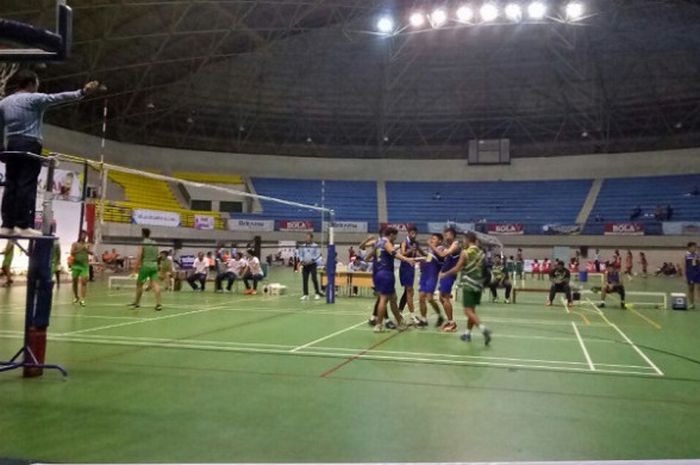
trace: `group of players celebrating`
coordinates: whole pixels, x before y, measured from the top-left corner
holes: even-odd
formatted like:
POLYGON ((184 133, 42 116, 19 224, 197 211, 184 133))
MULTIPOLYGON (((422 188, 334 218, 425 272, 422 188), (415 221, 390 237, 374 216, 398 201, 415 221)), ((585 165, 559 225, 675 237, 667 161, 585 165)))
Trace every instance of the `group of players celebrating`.
POLYGON ((476 307, 480 304, 483 287, 488 283, 484 251, 479 245, 477 235, 473 232, 466 232, 463 242, 457 239, 457 231, 451 227, 446 228, 443 234, 432 234, 426 246, 422 247, 417 241, 417 228, 410 227, 406 238, 397 248, 395 244, 399 230, 390 226, 383 229, 378 237, 370 237, 360 245, 360 249, 366 252, 365 256, 374 261, 372 269, 374 289, 377 296, 374 313, 369 322, 376 332, 383 332, 386 328, 404 330, 410 325, 427 327, 427 304, 431 306, 438 316, 436 324, 443 332, 456 332, 458 328, 452 304, 452 293, 457 281, 462 290, 462 302, 467 321, 467 328, 460 338, 465 341, 471 341, 473 327, 478 328, 482 334, 486 345, 490 344, 491 332, 480 320, 476 313, 476 307), (395 259, 402 261, 399 267, 399 280, 405 291, 401 304, 407 304, 409 312, 408 321, 402 316, 397 299, 394 266, 395 259), (419 315, 415 314, 413 301, 416 263, 420 263, 419 300, 419 315), (388 306, 397 322, 385 322, 388 306), (444 315, 432 296, 438 290, 444 315))

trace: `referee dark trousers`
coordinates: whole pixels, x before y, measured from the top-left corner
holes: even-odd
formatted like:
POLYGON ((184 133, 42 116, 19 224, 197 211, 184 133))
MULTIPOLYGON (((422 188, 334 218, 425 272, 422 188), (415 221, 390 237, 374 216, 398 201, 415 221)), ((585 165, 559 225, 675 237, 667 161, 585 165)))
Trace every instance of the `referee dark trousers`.
POLYGON ((315 291, 316 295, 321 295, 319 288, 317 276, 317 263, 314 262, 309 264, 302 264, 303 291, 303 295, 308 296, 308 284, 309 276, 311 276, 315 291))
MULTIPOLYGON (((6 156, 4 161, 6 166, 5 180, 6 184, 2 201, 2 227, 9 228, 17 227, 21 229, 34 228, 38 177, 41 170, 41 162, 37 159, 15 154, 6 156)), ((42 151, 42 144, 35 138, 16 136, 7 138, 7 151, 28 152, 39 155, 42 151)))

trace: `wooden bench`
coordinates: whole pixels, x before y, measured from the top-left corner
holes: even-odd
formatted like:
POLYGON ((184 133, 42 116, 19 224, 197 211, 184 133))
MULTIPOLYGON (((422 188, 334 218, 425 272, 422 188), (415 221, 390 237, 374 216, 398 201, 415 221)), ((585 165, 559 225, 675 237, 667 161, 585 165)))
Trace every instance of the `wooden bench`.
POLYGON ((512 296, 511 303, 516 304, 517 294, 521 292, 532 293, 546 293, 548 294, 550 290, 549 288, 513 288, 512 291, 512 296))

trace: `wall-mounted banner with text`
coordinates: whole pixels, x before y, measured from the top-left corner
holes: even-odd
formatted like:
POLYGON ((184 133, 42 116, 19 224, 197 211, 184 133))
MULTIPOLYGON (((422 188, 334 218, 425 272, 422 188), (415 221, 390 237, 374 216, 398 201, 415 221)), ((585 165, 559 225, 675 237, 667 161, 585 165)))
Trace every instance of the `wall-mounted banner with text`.
POLYGON ((172 227, 179 227, 181 219, 179 213, 141 209, 134 209, 132 213, 132 221, 134 224, 172 227))

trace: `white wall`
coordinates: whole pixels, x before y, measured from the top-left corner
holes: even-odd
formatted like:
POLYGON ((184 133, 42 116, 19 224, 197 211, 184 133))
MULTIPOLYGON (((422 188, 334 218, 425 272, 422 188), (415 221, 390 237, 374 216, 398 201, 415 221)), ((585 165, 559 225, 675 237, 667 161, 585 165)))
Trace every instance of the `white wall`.
MULTIPOLYGON (((700 173, 700 148, 681 150, 608 155, 604 154, 585 155, 550 158, 530 158, 514 159, 510 167, 492 166, 468 167, 465 159, 449 160, 371 160, 310 158, 192 151, 144 146, 108 141, 105 151, 106 162, 137 168, 156 168, 162 172, 183 171, 219 172, 252 176, 319 179, 392 180, 408 179, 421 180, 483 180, 562 179, 583 179, 618 176, 623 177, 671 174, 700 173), (367 168, 371 162, 372 169, 367 168)), ((45 126, 45 146, 51 150, 83 156, 96 159, 99 145, 99 138, 52 126, 45 126)))

